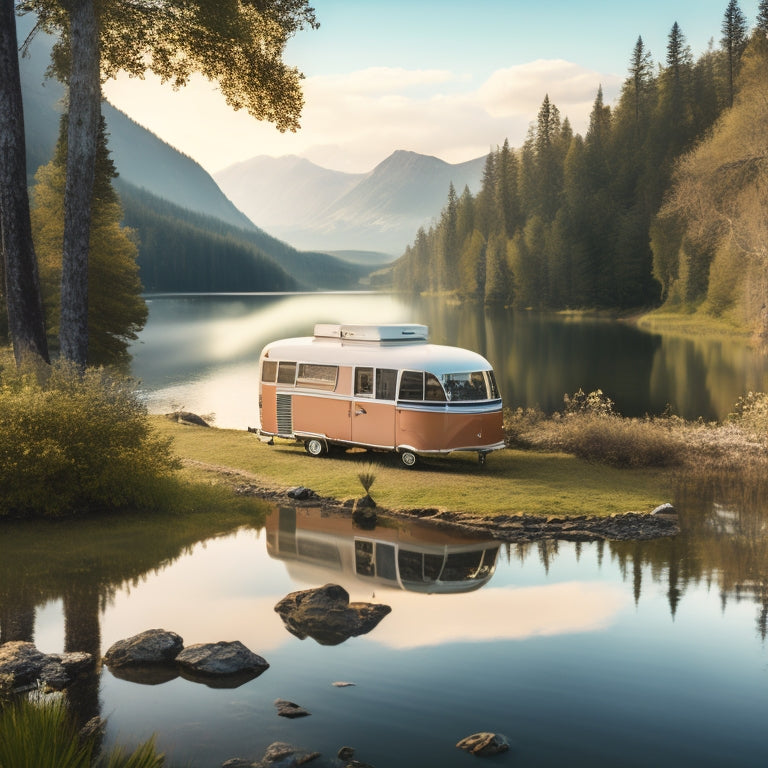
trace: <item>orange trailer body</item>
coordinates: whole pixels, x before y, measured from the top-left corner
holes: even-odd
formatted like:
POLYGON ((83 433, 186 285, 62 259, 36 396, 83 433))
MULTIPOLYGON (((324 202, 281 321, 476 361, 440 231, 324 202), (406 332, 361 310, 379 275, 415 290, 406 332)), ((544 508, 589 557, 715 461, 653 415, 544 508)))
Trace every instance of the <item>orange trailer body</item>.
POLYGON ((311 454, 320 454, 333 445, 400 452, 406 465, 417 455, 446 454, 455 451, 475 451, 483 460, 487 453, 504 447, 501 400, 491 365, 481 356, 465 349, 429 344, 425 325, 316 325, 314 336, 279 340, 264 347, 259 362, 260 434, 303 440, 311 454))

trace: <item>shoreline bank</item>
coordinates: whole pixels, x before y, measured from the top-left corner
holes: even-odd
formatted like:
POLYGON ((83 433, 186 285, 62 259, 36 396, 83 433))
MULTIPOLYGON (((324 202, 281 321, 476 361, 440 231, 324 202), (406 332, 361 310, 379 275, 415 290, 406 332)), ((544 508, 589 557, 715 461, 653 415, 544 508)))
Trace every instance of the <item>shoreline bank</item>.
MULTIPOLYGON (((606 540, 644 540, 673 536, 679 533, 678 515, 670 504, 664 504, 652 511, 616 513, 609 516, 585 515, 560 515, 502 514, 491 517, 475 514, 429 508, 420 508, 397 510, 376 506, 375 513, 398 520, 410 520, 424 522, 443 528, 489 536, 504 543, 528 543, 541 540, 554 539, 562 541, 587 542, 606 540)), ((320 496, 311 489, 300 486, 287 487, 274 483, 266 483, 254 473, 191 459, 182 459, 184 466, 213 475, 218 480, 230 486, 234 493, 302 507, 320 507, 329 511, 346 512, 351 516, 359 500, 354 498, 344 500, 320 496)))

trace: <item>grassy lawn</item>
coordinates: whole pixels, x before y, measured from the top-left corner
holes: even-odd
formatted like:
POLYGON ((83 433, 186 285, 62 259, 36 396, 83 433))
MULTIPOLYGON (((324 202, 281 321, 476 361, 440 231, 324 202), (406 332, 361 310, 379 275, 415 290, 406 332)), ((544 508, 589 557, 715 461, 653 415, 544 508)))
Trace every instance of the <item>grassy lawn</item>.
POLYGON ((278 440, 273 447, 260 442, 255 435, 242 431, 181 425, 159 416, 152 420, 160 433, 174 437, 174 450, 181 458, 251 472, 261 481, 287 487, 303 485, 323 496, 345 499, 364 495, 357 474, 371 462, 376 476, 370 494, 380 506, 391 509, 436 508, 475 514, 602 515, 632 511, 649 511, 672 498, 670 474, 650 469, 616 469, 587 462, 565 454, 510 450, 499 451, 488 455, 486 466, 480 466, 474 454, 460 454, 424 460, 414 469, 401 468, 398 458, 391 454, 355 452, 314 458, 305 453, 302 445, 278 440))

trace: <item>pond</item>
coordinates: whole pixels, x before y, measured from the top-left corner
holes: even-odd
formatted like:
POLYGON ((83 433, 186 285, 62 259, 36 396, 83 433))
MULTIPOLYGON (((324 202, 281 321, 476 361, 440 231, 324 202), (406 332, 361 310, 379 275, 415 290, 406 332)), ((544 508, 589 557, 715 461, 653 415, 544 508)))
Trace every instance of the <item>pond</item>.
POLYGON ((243 429, 257 424, 257 368, 259 352, 266 343, 284 337, 311 335, 316 322, 413 322, 428 325, 432 342, 467 347, 485 356, 494 366, 505 406, 540 407, 548 412, 563 408, 563 394, 601 389, 614 401, 619 412, 628 416, 662 413, 668 405, 684 418, 725 419, 738 398, 749 391, 768 391, 768 358, 741 340, 681 337, 647 333, 629 324, 599 319, 513 312, 479 306, 446 304, 442 298, 408 297, 374 293, 149 296, 149 320, 133 350, 133 372, 144 384, 152 411, 165 411, 178 408, 216 415, 216 425, 243 429))
POLYGON ((764 484, 750 497, 732 489, 680 488, 677 496, 683 531, 678 537, 647 542, 501 544, 427 526, 384 520, 371 532, 355 529, 350 520, 310 507, 267 506, 249 519, 106 519, 55 525, 26 524, 0 527, 0 630, 4 639, 28 639, 47 653, 78 649, 102 655, 113 642, 157 626, 180 633, 186 644, 238 639, 271 664, 266 673, 236 688, 216 688, 175 676, 148 684, 120 678, 106 668, 77 684, 69 696, 82 721, 98 713, 109 718, 105 743, 134 744, 155 732, 172 765, 212 768, 235 756, 258 760, 272 741, 285 741, 333 757, 344 744, 356 748, 356 758, 379 768, 404 765, 469 766, 477 759, 455 748, 457 740, 485 729, 507 735, 512 750, 489 763, 514 766, 763 766, 768 764, 768 662, 765 643, 768 611, 768 552, 764 484), (333 582, 346 587, 353 601, 387 604, 393 609, 371 632, 331 646, 290 634, 273 608, 289 592, 333 582), (274 700, 293 700, 312 714, 296 721, 277 717, 274 700))
MULTIPOLYGON (((236 688, 216 688, 173 675, 153 685, 119 677, 104 666, 67 694, 79 718, 108 717, 105 743, 133 744, 154 734, 173 766, 212 768, 235 756, 257 761, 273 741, 284 741, 333 757, 344 744, 356 748, 355 758, 374 766, 473 766, 478 759, 455 748, 459 739, 479 731, 498 731, 510 738, 510 753, 486 760, 491 765, 551 767, 574 766, 767 766, 768 656, 768 480, 758 477, 749 483, 679 480, 672 501, 680 512, 680 535, 646 542, 541 542, 521 545, 493 542, 420 524, 382 519, 372 532, 354 528, 348 519, 312 508, 259 504, 253 513, 123 517, 52 524, 2 524, 0 533, 0 640, 33 640, 41 651, 87 650, 99 657, 118 640, 158 626, 181 634, 186 644, 238 639, 271 664, 267 672, 236 688), (290 634, 273 607, 288 593, 333 582, 346 587, 353 601, 387 604, 392 610, 372 631, 331 646, 290 634), (293 700, 312 714, 293 721, 278 716, 273 703, 278 698, 293 700)), ((151 409, 160 412, 175 406, 216 415, 216 425, 243 429, 256 423, 256 366, 261 345, 278 337, 309 334, 315 322, 349 321, 420 322, 431 326, 433 341, 474 348, 493 363, 506 404, 559 408, 564 393, 601 387, 625 414, 662 411, 667 402, 686 417, 722 418, 744 391, 767 388, 765 359, 741 343, 665 338, 611 322, 506 314, 377 294, 151 297, 150 320, 135 350, 133 371, 142 381, 151 409)))

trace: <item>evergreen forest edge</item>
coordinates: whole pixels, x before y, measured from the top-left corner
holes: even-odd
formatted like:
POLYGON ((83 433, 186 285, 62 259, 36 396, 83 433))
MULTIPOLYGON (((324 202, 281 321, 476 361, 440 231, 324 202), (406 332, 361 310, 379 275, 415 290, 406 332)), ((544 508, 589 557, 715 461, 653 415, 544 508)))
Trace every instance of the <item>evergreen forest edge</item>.
POLYGON ((429 229, 422 228, 389 274, 379 275, 379 285, 390 279, 397 290, 455 294, 458 298, 504 304, 517 309, 630 309, 659 307, 684 314, 698 311, 764 337, 768 331, 768 264, 766 130, 768 123, 768 2, 762 1, 752 35, 735 0, 731 0, 723 18, 721 48, 711 47, 695 61, 677 22, 668 35, 665 64, 656 67, 640 36, 635 45, 618 103, 612 108, 603 103, 602 87, 596 93, 585 137, 575 133, 546 95, 522 148, 514 151, 506 141, 487 156, 480 192, 473 196, 466 187, 460 195, 451 185, 443 212, 429 229))

